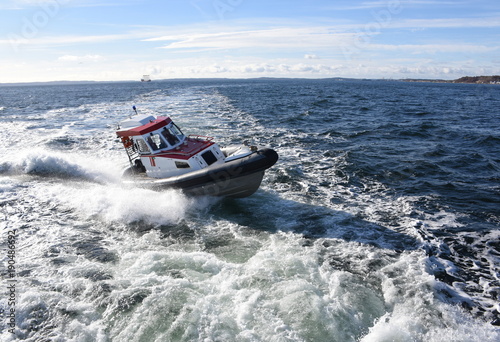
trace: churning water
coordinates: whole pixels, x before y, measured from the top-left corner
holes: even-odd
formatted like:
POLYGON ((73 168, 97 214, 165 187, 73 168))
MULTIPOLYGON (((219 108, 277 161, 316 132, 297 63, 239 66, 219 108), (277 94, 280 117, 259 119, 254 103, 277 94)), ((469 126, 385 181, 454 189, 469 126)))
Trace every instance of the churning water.
POLYGON ((500 223, 500 90, 499 86, 368 81, 302 80, 202 80, 141 83, 109 83, 0 87, 0 191, 2 286, 0 293, 2 341, 347 341, 500 341, 500 223), (142 111, 170 115, 186 134, 212 135, 222 146, 246 141, 277 150, 281 159, 267 172, 260 191, 245 199, 190 198, 175 190, 159 192, 121 186, 120 174, 128 159, 115 135, 116 124, 132 112, 132 104, 142 111))

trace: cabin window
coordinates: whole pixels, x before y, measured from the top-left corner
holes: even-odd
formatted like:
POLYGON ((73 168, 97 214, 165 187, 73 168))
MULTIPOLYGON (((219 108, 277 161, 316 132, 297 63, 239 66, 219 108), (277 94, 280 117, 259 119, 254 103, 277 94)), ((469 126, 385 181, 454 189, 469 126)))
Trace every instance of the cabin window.
POLYGON ((166 143, 161 138, 159 134, 152 134, 151 132, 151 134, 147 139, 148 142, 154 151, 162 149, 167 147, 166 143))
POLYGON ((182 136, 183 134, 178 126, 173 123, 170 129, 173 134, 177 136, 182 136))
POLYGON ((181 169, 185 169, 190 168, 190 167, 189 163, 185 162, 177 161, 175 161, 175 164, 177 168, 181 169))
POLYGON ((140 138, 136 138, 135 141, 135 146, 137 150, 141 153, 150 153, 150 150, 147 144, 144 140, 140 138))
POLYGON ((217 161, 217 159, 213 153, 213 152, 209 150, 209 151, 206 152, 202 154, 202 158, 204 159, 207 164, 207 165, 211 165, 217 161))
POLYGON ((171 146, 173 146, 180 142, 179 141, 178 137, 175 134, 175 132, 172 132, 173 125, 172 128, 168 129, 169 128, 164 128, 162 132, 161 132, 163 136, 171 146))

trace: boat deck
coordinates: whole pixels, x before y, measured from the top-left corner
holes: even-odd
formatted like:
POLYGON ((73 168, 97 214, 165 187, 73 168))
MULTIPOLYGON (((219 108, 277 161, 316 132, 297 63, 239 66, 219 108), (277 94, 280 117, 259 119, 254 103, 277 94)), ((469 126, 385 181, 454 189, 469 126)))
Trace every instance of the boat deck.
POLYGON ((183 144, 173 150, 162 152, 153 156, 176 159, 181 159, 186 160, 192 157, 202 150, 214 144, 211 140, 207 139, 203 139, 188 137, 183 144))

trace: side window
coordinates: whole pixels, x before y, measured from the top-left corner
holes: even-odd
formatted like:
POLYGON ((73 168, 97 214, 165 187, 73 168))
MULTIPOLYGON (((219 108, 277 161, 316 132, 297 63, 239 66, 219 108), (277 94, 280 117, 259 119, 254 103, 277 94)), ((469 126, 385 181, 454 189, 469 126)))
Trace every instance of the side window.
POLYGON ((147 139, 148 142, 154 151, 165 148, 167 147, 166 143, 162 140, 159 134, 151 134, 147 139))
POLYGON ((136 138, 138 139, 135 139, 135 146, 137 150, 141 153, 150 153, 149 147, 148 146, 144 140, 140 138, 136 138))
POLYGON ((207 164, 207 165, 211 165, 217 161, 217 159, 213 153, 213 152, 209 150, 210 151, 205 152, 202 154, 202 158, 204 159, 207 164))
POLYGON ((177 168, 182 169, 186 168, 190 168, 190 166, 187 162, 175 161, 175 164, 177 168))

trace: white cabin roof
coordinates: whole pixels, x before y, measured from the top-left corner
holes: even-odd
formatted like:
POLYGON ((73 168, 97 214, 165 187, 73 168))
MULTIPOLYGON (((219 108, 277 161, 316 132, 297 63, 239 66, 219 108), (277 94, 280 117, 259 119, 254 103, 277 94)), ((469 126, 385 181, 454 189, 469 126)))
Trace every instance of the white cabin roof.
POLYGON ((146 114, 140 114, 142 115, 137 115, 127 119, 120 122, 120 127, 122 130, 137 127, 142 126, 155 120, 156 119, 154 116, 146 114))

